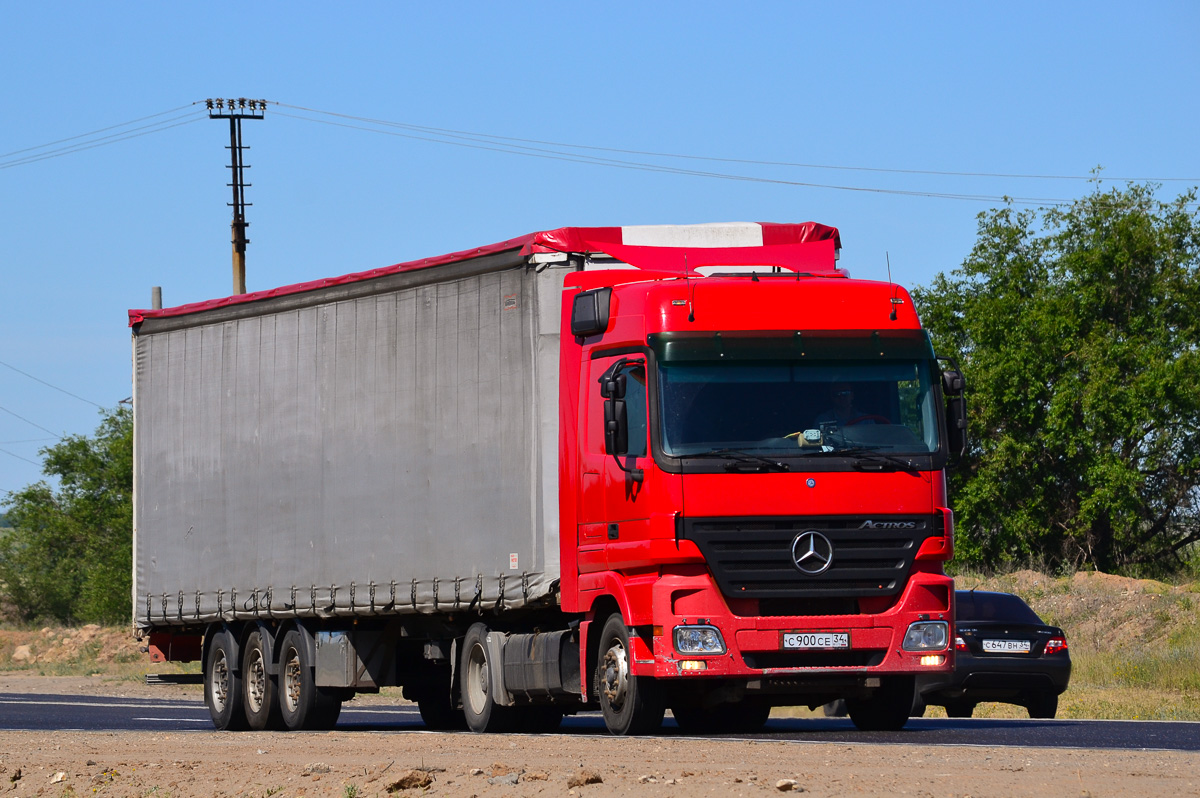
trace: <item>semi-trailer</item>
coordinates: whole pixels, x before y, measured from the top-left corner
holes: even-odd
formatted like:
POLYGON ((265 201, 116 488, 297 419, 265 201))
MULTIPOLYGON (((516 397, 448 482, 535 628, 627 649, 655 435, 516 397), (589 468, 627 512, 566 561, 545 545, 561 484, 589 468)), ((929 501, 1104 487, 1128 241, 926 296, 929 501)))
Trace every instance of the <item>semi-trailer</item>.
POLYGON ((835 228, 812 223, 558 228, 436 258, 168 309, 130 311, 134 367, 134 628, 156 660, 201 661, 206 703, 216 729, 328 729, 353 695, 399 685, 432 729, 552 730, 566 714, 598 708, 612 734, 644 733, 660 726, 667 708, 685 731, 761 728, 774 705, 819 705, 842 698, 859 729, 897 729, 907 723, 916 675, 952 670, 953 582, 942 569, 954 548, 944 469, 966 450, 963 380, 956 366, 938 360, 906 290, 892 283, 852 279, 839 265, 840 235, 835 228))

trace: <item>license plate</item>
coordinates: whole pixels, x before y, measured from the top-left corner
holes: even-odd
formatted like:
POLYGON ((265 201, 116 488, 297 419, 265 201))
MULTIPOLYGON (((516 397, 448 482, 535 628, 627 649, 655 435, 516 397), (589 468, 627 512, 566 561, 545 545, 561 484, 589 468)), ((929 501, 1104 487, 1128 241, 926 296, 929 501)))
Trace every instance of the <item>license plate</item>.
POLYGON ((850 632, 823 632, 811 633, 785 632, 782 636, 782 649, 850 649, 850 632))
POLYGON ((983 651, 993 653, 1029 653, 1031 649, 1031 642, 1027 640, 995 640, 983 639, 983 651))

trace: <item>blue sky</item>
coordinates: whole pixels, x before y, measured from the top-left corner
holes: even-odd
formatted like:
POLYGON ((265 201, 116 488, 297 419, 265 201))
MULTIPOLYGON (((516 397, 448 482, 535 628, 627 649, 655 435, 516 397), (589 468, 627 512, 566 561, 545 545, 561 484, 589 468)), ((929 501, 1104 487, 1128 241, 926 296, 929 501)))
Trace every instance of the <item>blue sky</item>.
MULTIPOLYGON (((161 285, 167 306, 223 296, 231 291, 226 126, 190 109, 205 97, 247 96, 338 114, 501 136, 662 153, 873 169, 1082 176, 1098 165, 1111 177, 1200 179, 1197 139, 1200 4, 1180 3, 832 4, 782 3, 186 3, 3 3, 0 66, 4 79, 0 152, 11 153, 175 108, 183 125, 76 153, 17 165, 15 159, 51 148, 0 157, 0 234, 4 311, 0 316, 0 361, 89 401, 81 401, 0 365, 0 495, 40 479, 39 449, 65 434, 92 433, 99 411, 131 395, 128 308, 149 306, 151 286, 161 285)), ((271 105, 264 120, 244 125, 250 183, 248 285, 253 290, 382 266, 560 226, 755 221, 820 221, 842 229, 844 266, 856 277, 885 279, 888 252, 895 280, 912 287, 960 264, 975 239, 975 216, 998 203, 710 178, 525 157, 321 124, 338 118, 271 105)), ((609 153, 608 157, 773 180, 895 191, 1061 199, 1087 193, 1086 181, 971 177, 676 160, 609 153)), ((1162 193, 1173 197, 1192 184, 1167 182, 1162 193)))

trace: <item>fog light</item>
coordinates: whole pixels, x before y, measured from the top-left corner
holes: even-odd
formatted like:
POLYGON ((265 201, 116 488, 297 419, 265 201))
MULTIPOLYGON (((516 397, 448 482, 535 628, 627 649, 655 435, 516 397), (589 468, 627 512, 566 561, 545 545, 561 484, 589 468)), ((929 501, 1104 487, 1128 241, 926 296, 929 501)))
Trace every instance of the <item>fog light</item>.
POLYGON ((907 651, 921 651, 945 649, 949 640, 948 631, 948 623, 944 621, 922 621, 911 624, 908 629, 903 642, 903 649, 907 651))
POLYGON ((702 660, 680 660, 679 665, 681 672, 696 671, 703 671, 707 669, 707 662, 702 660))
POLYGON ((945 663, 945 655, 923 655, 920 659, 920 664, 923 666, 939 666, 945 663))
POLYGON ((676 652, 685 655, 720 655, 725 653, 726 649, 720 632, 716 627, 708 625, 680 626, 674 628, 674 641, 676 652))

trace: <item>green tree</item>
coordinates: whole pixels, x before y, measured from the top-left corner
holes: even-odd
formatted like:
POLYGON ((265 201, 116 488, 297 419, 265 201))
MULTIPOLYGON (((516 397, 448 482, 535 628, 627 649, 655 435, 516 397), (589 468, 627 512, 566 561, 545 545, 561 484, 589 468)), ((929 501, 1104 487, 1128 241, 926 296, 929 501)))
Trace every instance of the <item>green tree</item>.
POLYGON ((1033 563, 1050 566, 1170 570, 1200 537, 1200 229, 1195 190, 1166 203, 1155 199, 1155 185, 1133 185, 1107 191, 1099 189, 1063 208, 1016 211, 1010 205, 978 216, 978 241, 960 268, 917 291, 914 298, 941 354, 956 355, 968 380, 973 458, 952 477, 960 556, 974 564, 1033 563))
POLYGON ((126 407, 102 412, 102 420, 93 437, 71 436, 43 450, 43 473, 60 478, 57 491, 43 481, 7 495, 3 502, 11 529, 0 538, 0 595, 25 621, 51 619, 63 622, 93 622, 113 623, 129 620, 132 555, 132 415, 126 407))

